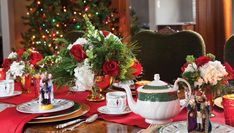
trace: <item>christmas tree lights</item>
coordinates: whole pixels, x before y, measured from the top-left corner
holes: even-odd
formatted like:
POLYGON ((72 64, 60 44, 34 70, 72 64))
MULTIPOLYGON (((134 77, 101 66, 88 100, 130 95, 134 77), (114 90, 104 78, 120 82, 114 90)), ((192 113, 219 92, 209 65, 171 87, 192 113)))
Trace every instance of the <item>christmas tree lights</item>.
POLYGON ((54 1, 50 0, 28 0, 32 1, 30 5, 26 6, 27 10, 26 14, 23 18, 25 25, 29 25, 29 29, 24 33, 22 33, 22 43, 25 48, 34 47, 43 54, 46 55, 58 54, 59 49, 61 48, 62 44, 57 41, 59 38, 63 38, 66 33, 78 30, 86 30, 85 23, 83 17, 84 14, 87 14, 90 19, 97 28, 104 30, 109 30, 115 34, 120 36, 118 24, 119 20, 118 17, 118 13, 116 9, 110 8, 111 0, 102 0, 104 1, 96 0, 58 0, 54 1))

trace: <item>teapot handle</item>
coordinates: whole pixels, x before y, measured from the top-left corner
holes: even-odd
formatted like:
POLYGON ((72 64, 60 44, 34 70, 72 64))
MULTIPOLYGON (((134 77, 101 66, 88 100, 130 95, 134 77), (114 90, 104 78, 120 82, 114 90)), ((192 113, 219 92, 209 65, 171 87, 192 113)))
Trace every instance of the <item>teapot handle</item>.
POLYGON ((178 89, 178 82, 183 82, 189 87, 186 87, 187 90, 185 92, 186 104, 183 105, 180 109, 180 111, 185 107, 187 106, 191 97, 191 87, 189 83, 185 80, 185 79, 179 78, 178 77, 174 84, 174 88, 176 86, 178 89))

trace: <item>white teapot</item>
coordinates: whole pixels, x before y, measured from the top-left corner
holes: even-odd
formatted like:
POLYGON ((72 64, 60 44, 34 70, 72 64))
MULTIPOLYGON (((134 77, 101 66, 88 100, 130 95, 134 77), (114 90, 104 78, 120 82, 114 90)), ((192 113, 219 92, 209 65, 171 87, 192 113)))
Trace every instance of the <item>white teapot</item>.
POLYGON ((137 102, 134 101, 132 97, 131 91, 129 85, 125 84, 119 84, 120 87, 124 88, 127 94, 127 98, 128 104, 131 110, 135 113, 140 115, 144 118, 147 123, 154 124, 164 124, 170 122, 172 118, 176 116, 187 104, 189 101, 191 94, 191 88, 189 84, 186 80, 179 78, 175 81, 174 86, 168 84, 160 80, 159 74, 155 74, 154 77, 154 81, 153 81, 146 85, 139 87, 137 91, 138 91, 138 97, 137 102), (178 98, 177 94, 178 86, 178 82, 182 82, 180 81, 187 83, 185 84, 189 87, 188 88, 186 96, 187 99, 185 104, 181 107, 180 105, 180 101, 178 98))

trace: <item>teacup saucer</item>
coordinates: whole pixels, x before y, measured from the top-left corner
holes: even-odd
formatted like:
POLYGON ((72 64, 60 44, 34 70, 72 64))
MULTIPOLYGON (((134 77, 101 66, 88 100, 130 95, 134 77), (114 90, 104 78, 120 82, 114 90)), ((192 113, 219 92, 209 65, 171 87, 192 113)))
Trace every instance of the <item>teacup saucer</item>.
POLYGON ((14 91, 13 94, 7 95, 0 95, 0 98, 6 98, 16 96, 21 94, 23 92, 21 91, 14 91))
POLYGON ((115 115, 121 115, 130 113, 131 111, 129 107, 126 107, 124 111, 120 112, 114 112, 109 110, 107 106, 102 106, 98 108, 98 112, 103 113, 101 114, 115 115))

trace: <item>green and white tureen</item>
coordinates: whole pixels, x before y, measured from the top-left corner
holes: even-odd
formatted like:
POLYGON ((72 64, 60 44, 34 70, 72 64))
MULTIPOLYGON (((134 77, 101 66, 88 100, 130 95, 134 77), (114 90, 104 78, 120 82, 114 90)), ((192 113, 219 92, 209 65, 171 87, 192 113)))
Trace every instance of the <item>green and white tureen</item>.
POLYGON ((130 88, 127 84, 121 84, 120 86, 126 90, 127 96, 128 104, 131 110, 135 113, 140 115, 144 118, 147 123, 154 124, 162 124, 170 122, 172 118, 178 114, 187 104, 183 105, 185 106, 180 106, 180 100, 179 100, 177 95, 178 87, 178 82, 184 82, 188 87, 187 94, 187 99, 186 101, 188 102, 191 95, 191 88, 189 84, 186 80, 179 78, 175 81, 174 85, 170 85, 165 82, 161 81, 160 78, 159 74, 155 74, 154 77, 154 81, 151 82, 146 85, 142 86, 137 89, 138 93, 138 98, 136 103, 133 99, 130 88))

